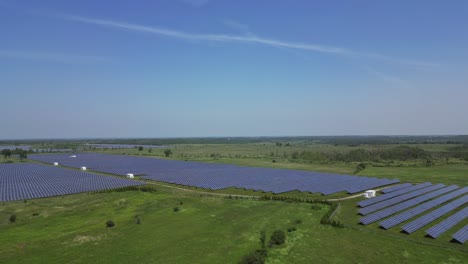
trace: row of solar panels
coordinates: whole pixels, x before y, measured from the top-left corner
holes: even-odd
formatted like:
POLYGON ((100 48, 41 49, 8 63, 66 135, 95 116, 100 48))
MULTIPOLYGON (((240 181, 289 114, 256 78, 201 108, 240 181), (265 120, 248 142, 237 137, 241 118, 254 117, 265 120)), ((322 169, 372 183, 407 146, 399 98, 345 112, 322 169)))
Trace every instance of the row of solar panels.
POLYGON ((0 164, 0 201, 4 202, 10 201, 48 197, 109 189, 119 188, 129 186, 136 186, 146 184, 143 182, 129 180, 121 178, 99 175, 91 173, 31 163, 23 163, 21 164, 0 164))
MULTIPOLYGON (((365 217, 360 218, 360 224, 367 225, 386 218, 378 224, 386 230, 413 218, 417 217, 423 213, 429 211, 430 212, 404 225, 401 229, 407 233, 412 233, 426 226, 468 203, 468 187, 460 188, 456 185, 448 186, 441 184, 433 185, 427 182, 415 185, 408 184, 392 187, 383 190, 385 194, 366 200, 358 202, 358 206, 363 207, 358 212, 365 217), (411 210, 403 211, 409 208, 411 210)), ((468 218, 468 207, 465 207, 438 224, 426 230, 427 235, 433 238, 436 238, 451 228, 468 218)), ((455 234, 453 238, 463 244, 468 237, 466 227, 455 234)))
POLYGON ((398 180, 381 179, 377 178, 322 173, 294 170, 263 168, 246 167, 224 164, 212 164, 196 162, 190 162, 123 155, 113 155, 94 153, 80 153, 73 156, 62 154, 29 155, 29 159, 50 163, 57 162, 61 165, 78 168, 83 166, 94 171, 123 175, 130 173, 137 175, 144 175, 143 178, 165 182, 211 189, 215 190, 233 187, 278 193, 293 191, 297 190, 326 195, 341 192, 355 193, 399 182, 398 180))
POLYGON ((0 145, 0 151, 5 149, 12 150, 20 149, 24 150, 28 150, 32 147, 29 146, 21 145, 16 146, 14 145, 0 145))

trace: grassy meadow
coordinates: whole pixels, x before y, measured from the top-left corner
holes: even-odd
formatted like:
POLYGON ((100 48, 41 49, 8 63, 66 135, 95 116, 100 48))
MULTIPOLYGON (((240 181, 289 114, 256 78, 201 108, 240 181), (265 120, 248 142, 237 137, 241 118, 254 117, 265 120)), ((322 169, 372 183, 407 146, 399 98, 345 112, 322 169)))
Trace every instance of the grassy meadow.
POLYGON ((349 228, 336 228, 318 223, 329 207, 324 205, 312 209, 310 204, 242 199, 228 199, 157 186, 154 193, 134 191, 74 195, 5 203, 0 205, 0 263, 217 263, 238 263, 244 255, 260 247, 260 231, 265 230, 268 238, 275 229, 285 230, 296 226, 296 232, 287 232, 286 244, 269 248, 268 263, 464 263, 468 258, 467 252, 446 242, 437 245, 423 244, 387 235, 383 232, 365 232, 349 228), (12 213, 17 215, 17 223, 11 223, 7 220, 12 213), (115 227, 107 228, 104 223, 109 220, 115 221, 115 227), (141 224, 136 224, 135 215, 141 219, 141 224), (179 211, 175 212, 173 207, 178 207, 179 211))

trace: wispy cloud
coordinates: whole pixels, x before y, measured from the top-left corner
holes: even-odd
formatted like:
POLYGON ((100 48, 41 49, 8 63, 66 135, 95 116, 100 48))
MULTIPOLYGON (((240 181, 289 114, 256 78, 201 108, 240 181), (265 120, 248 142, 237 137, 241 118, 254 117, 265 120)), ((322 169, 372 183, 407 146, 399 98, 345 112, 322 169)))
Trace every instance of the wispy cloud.
POLYGON ((59 15, 60 18, 72 21, 133 31, 153 34, 190 41, 232 42, 253 44, 297 50, 308 51, 332 54, 360 59, 368 59, 419 67, 435 67, 439 64, 429 62, 397 58, 380 54, 367 52, 357 52, 346 48, 322 45, 306 43, 292 42, 274 39, 259 37, 253 34, 247 35, 213 34, 197 34, 163 28, 109 20, 100 19, 69 15, 59 15))
POLYGON ((108 59, 103 57, 97 56, 90 56, 70 54, 51 52, 24 51, 12 50, 0 50, 0 57, 7 58, 21 59, 30 60, 37 60, 50 61, 71 64, 78 63, 82 64, 102 62, 108 59))

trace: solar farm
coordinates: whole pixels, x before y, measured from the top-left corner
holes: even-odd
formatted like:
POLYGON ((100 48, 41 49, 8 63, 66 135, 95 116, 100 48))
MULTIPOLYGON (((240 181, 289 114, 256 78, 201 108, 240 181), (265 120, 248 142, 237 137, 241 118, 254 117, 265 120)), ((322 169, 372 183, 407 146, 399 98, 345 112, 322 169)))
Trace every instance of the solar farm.
POLYGON ((324 195, 329 195, 341 192, 352 194, 379 187, 398 183, 400 180, 322 173, 293 170, 247 167, 222 164, 211 164, 196 162, 190 162, 119 155, 112 155, 93 153, 79 153, 75 155, 57 154, 30 155, 30 159, 51 164, 57 162, 61 165, 76 168, 85 167, 94 171, 118 175, 125 175, 129 173, 140 176, 145 179, 188 186, 217 190, 231 187, 257 191, 270 192, 277 194, 293 191, 320 193, 324 195))
MULTIPOLYGON (((90 251, 96 256, 102 256, 100 249, 91 249, 86 245, 104 245, 98 240, 115 232, 126 235, 124 241, 131 241, 132 247, 127 243, 117 246, 121 237, 115 233, 109 248, 139 252, 143 248, 146 255, 164 259, 166 263, 203 262, 208 254, 214 250, 207 246, 215 242, 199 242, 199 235, 221 244, 234 233, 247 232, 238 238, 245 243, 243 235, 256 236, 265 225, 269 235, 278 224, 284 231, 294 227, 298 230, 287 233, 288 245, 293 245, 296 256, 311 256, 310 249, 314 250, 313 255, 320 256, 320 263, 333 262, 335 257, 340 263, 355 255, 348 248, 362 252, 375 252, 381 247, 392 247, 381 252, 411 252, 411 263, 436 257, 437 261, 443 260, 447 249, 456 251, 457 259, 464 263, 468 238, 467 214, 468 190, 463 181, 447 181, 443 184, 421 175, 418 181, 392 175, 364 176, 336 171, 329 173, 287 168, 283 165, 267 167, 206 162, 164 158, 163 149, 109 148, 105 150, 59 153, 28 153, 29 163, 13 157, 9 159, 14 162, 0 164, 0 214, 4 219, 0 226, 6 233, 5 239, 16 239, 3 245, 21 244, 21 237, 26 237, 52 224, 50 213, 55 221, 62 222, 66 231, 46 229, 51 233, 48 240, 73 245, 77 254, 90 251), (321 225, 323 218, 332 206, 303 202, 308 199, 341 204, 330 219, 343 224, 342 228, 321 225), (193 253, 175 260, 171 248, 182 246, 186 251, 193 247, 193 253), (152 243, 146 244, 141 238, 164 241, 155 252, 152 243), (118 226, 111 230, 104 227, 104 223, 111 218, 118 226), (18 235, 15 226, 26 224, 27 234, 18 235), (14 213, 21 220, 13 225, 5 220, 14 213), (362 193, 368 190, 376 190, 377 196, 366 199, 362 193), (344 249, 338 255, 329 249, 336 246, 344 249), (134 225, 136 216, 141 217, 143 224, 134 225), (95 237, 93 242, 73 242, 95 237), (74 234, 67 238, 55 238, 66 233, 74 234), (282 198, 293 199, 288 202, 280 202, 282 198), (160 252, 172 252, 170 257, 160 252), (128 174, 134 174, 134 179, 127 178, 128 174), (136 188, 124 188, 128 186, 145 186, 136 188), (200 251, 205 255, 197 260, 200 251)), ((236 241, 227 242, 238 253, 228 256, 216 250, 216 259, 208 263, 227 262, 240 259, 248 251, 236 241)), ((269 248, 269 258, 288 264, 291 256, 283 255, 276 249, 269 248)), ((360 254, 359 259, 366 263, 377 258, 360 254)), ((404 263, 408 257, 393 255, 391 259, 404 263)), ((54 251, 63 261, 70 261, 69 255, 54 251)), ((17 255, 12 252, 0 257, 9 260, 17 255)), ((289 263, 305 263, 300 257, 289 263)), ((251 244, 254 249, 259 245, 255 238, 251 244)), ((182 147, 171 147, 177 154, 182 147)), ((5 251, 0 238, 0 250, 5 251)), ((193 147, 183 146, 184 151, 193 147)), ((204 150, 209 154, 214 150, 204 150)), ((381 263, 390 263, 390 259, 381 263)))
POLYGON ((453 230, 452 228, 463 221, 468 218, 468 194, 468 187, 461 188, 456 185, 447 186, 443 184, 434 184, 427 182, 414 185, 408 184, 404 184, 394 187, 387 188, 382 190, 382 195, 358 202, 359 210, 359 214, 363 216, 360 220, 360 224, 368 225, 378 221, 380 227, 386 230, 399 227, 401 231, 407 234, 411 234, 423 228, 427 236, 435 239, 444 233, 452 229, 452 239, 460 243, 465 243, 468 239, 468 229, 466 226, 459 230, 453 230), (441 218, 448 215, 443 221, 436 223, 441 218))
POLYGON ((95 191, 118 188, 129 186, 136 186, 146 184, 142 182, 135 181, 114 177, 99 175, 91 173, 61 168, 38 164, 27 163, 25 164, 0 164, 0 201, 4 202, 9 201, 21 200, 56 196, 95 191))

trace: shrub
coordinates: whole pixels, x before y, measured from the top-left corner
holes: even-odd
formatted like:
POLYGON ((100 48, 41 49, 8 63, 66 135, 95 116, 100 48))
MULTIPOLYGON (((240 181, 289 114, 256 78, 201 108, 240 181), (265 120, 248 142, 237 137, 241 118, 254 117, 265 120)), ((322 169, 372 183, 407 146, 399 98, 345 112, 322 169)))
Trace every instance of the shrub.
POLYGON ((10 220, 11 223, 15 223, 17 219, 16 215, 11 215, 9 220, 10 220))
POLYGON ((32 216, 39 216, 40 213, 33 213, 32 216))
POLYGON ((302 222, 302 220, 300 219, 298 219, 294 221, 294 224, 301 224, 302 222))
POLYGON ((255 250, 255 251, 243 257, 243 259, 238 263, 241 264, 264 264, 268 253, 267 250, 263 249, 258 249, 260 250, 255 250))
POLYGON ((175 212, 179 212, 180 211, 179 207, 174 207, 173 210, 175 212))
POLYGON ((168 157, 172 155, 172 153, 171 149, 168 149, 164 150, 164 153, 166 157, 168 157))
POLYGON ((106 227, 111 228, 115 226, 115 223, 111 220, 110 220, 106 222, 106 227))
POLYGON ((297 230, 295 227, 291 227, 286 230, 289 232, 293 232, 297 230))
POLYGON ((322 208, 323 207, 319 204, 312 204, 311 209, 316 210, 321 210, 322 208))
POLYGON ((269 243, 270 247, 274 245, 280 245, 284 243, 286 239, 286 234, 281 230, 275 230, 271 236, 270 238, 270 242, 269 243))
POLYGON ((359 163, 356 168, 354 172, 354 174, 356 174, 365 169, 366 169, 366 164, 364 163, 359 163))
POLYGON ((265 230, 261 230, 263 231, 260 231, 260 241, 262 249, 266 248, 265 247, 266 238, 266 234, 265 230))

